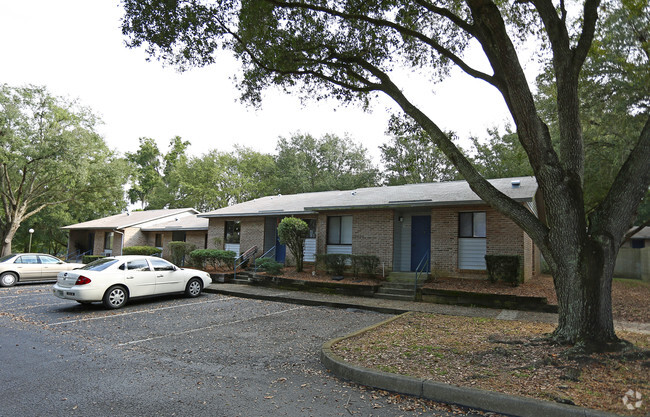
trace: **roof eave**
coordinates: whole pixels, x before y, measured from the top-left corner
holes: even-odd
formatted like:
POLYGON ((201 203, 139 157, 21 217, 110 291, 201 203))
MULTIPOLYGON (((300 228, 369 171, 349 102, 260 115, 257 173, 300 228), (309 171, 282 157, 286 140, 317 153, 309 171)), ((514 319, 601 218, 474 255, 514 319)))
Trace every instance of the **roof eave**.
POLYGON ((262 211, 254 212, 238 213, 216 214, 206 214, 198 215, 198 217, 211 218, 222 218, 245 217, 275 216, 285 216, 317 214, 315 211, 308 210, 298 211, 277 211, 262 211))
MULTIPOLYGON (((465 200, 461 201, 426 202, 410 203, 389 203, 379 204, 336 206, 314 207, 306 207, 307 210, 311 210, 315 212, 342 210, 352 210, 375 209, 425 207, 440 207, 478 205, 485 205, 489 204, 482 200, 465 200)), ((522 198, 513 198, 514 201, 522 203, 534 201, 532 197, 526 197, 522 198)))

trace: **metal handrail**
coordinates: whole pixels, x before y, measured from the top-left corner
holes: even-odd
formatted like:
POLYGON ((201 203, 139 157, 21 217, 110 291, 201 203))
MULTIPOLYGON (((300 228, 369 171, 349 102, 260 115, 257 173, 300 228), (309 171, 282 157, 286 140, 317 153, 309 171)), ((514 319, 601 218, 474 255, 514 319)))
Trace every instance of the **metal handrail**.
POLYGON ((416 274, 414 291, 417 293, 418 283, 419 276, 424 272, 427 267, 429 263, 430 254, 428 250, 421 260, 416 269, 416 274))
POLYGON ((80 253, 80 251, 78 248, 76 251, 72 252, 66 254, 65 260, 67 261, 71 259, 72 257, 73 254, 76 261, 80 253))
POLYGON ((256 274, 257 270, 257 260, 263 258, 265 258, 270 252, 275 250, 276 248, 275 244, 273 247, 272 247, 262 255, 254 260, 254 271, 256 274))
POLYGON ((257 252, 257 246, 255 245, 244 252, 239 256, 234 259, 234 279, 236 279, 237 268, 242 265, 247 261, 257 252), (238 265, 237 263, 238 259, 243 259, 238 265))

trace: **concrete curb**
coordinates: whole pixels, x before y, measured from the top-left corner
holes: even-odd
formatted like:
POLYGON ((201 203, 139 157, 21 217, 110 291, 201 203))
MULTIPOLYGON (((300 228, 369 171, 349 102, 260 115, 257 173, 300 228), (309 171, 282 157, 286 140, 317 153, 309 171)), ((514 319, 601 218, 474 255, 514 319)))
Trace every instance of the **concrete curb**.
POLYGON ((279 295, 272 295, 254 294, 206 287, 203 291, 211 293, 219 294, 244 298, 282 302, 292 304, 315 306, 322 306, 347 309, 348 308, 362 309, 387 314, 402 314, 408 312, 408 310, 404 309, 386 307, 372 306, 360 306, 355 303, 345 303, 321 300, 311 300, 303 298, 287 297, 279 295))
POLYGON ((394 374, 357 366, 347 363, 332 351, 332 346, 341 341, 361 334, 411 313, 407 313, 382 322, 346 336, 326 342, 321 348, 320 359, 323 365, 338 377, 371 387, 419 397, 440 402, 451 403, 470 408, 523 417, 615 417, 619 415, 584 408, 523 397, 513 396, 495 392, 440 383, 426 379, 416 378, 394 374))

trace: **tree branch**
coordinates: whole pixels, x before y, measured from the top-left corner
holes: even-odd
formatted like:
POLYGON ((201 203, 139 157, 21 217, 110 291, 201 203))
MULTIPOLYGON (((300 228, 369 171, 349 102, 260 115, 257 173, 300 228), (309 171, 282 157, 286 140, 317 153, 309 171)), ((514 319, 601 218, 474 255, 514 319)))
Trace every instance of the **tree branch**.
POLYGON ((523 229, 542 249, 546 250, 546 237, 548 233, 548 228, 528 210, 498 190, 483 177, 449 138, 437 125, 407 99, 386 73, 366 62, 358 62, 358 64, 382 81, 382 91, 392 98, 404 111, 408 115, 418 122, 441 150, 452 162, 467 181, 471 189, 488 204, 511 219, 523 229))
POLYGON ((630 227, 630 223, 640 204, 642 198, 650 186, 650 170, 647 163, 650 159, 650 113, 638 141, 620 170, 606 196, 599 206, 595 209, 590 218, 594 233, 606 234, 617 241, 619 237, 624 235, 630 227))
MULTIPOLYGON (((472 77, 484 80, 490 84, 495 85, 494 77, 473 68, 458 56, 433 39, 421 33, 398 24, 394 22, 383 19, 372 18, 365 15, 341 12, 337 10, 325 7, 295 2, 285 2, 277 0, 266 0, 277 7, 290 9, 295 8, 309 10, 324 13, 341 19, 362 21, 379 27, 383 27, 393 29, 401 35, 407 37, 411 37, 419 40, 433 49, 444 57, 450 60, 462 70, 472 77)), ((435 7, 431 5, 426 9, 442 16, 451 19, 455 16, 454 23, 458 25, 467 32, 474 37, 476 33, 473 27, 447 10, 435 7)))

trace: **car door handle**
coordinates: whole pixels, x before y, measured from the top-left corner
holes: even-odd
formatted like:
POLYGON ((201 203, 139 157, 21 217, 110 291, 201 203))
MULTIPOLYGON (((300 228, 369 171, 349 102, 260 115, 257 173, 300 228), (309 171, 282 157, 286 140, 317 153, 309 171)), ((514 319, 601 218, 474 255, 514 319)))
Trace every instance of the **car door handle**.
POLYGON ((155 277, 160 278, 164 276, 165 275, 160 274, 162 275, 158 275, 155 277))
POLYGON ((127 276, 126 279, 132 279, 135 277, 133 276, 127 276))

